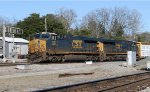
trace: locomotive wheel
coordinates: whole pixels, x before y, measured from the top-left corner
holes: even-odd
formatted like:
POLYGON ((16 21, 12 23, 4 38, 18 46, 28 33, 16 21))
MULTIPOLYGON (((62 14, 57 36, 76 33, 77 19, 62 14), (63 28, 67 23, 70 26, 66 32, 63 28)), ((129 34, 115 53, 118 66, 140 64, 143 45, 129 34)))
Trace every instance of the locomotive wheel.
POLYGON ((90 61, 91 59, 91 58, 87 56, 86 59, 86 61, 90 61))
POLYGON ((99 61, 100 60, 98 56, 96 56, 96 61, 99 61))
POLYGON ((62 60, 60 56, 58 58, 58 62, 61 62, 62 60))
POLYGON ((140 59, 139 55, 138 57, 137 55, 136 60, 139 61, 140 59))
POLYGON ((35 59, 35 56, 33 55, 31 56, 30 57, 29 61, 31 64, 34 63, 35 59))
POLYGON ((125 61, 127 59, 123 57, 122 56, 122 61, 125 61))
POLYGON ((112 57, 112 61, 115 61, 114 57, 112 57))
POLYGON ((51 60, 51 62, 58 62, 58 58, 57 57, 53 57, 51 60))
POLYGON ((95 56, 95 61, 99 61, 99 57, 97 56, 95 56))
POLYGON ((102 57, 99 58, 101 63, 103 61, 103 57, 102 57))
POLYGON ((98 59, 98 57, 97 56, 93 56, 92 59, 92 61, 97 61, 98 59))
POLYGON ((105 55, 101 54, 99 57, 100 62, 104 61, 104 60, 103 56, 105 55))
POLYGON ((111 61, 111 57, 109 55, 108 60, 109 61, 111 61))
POLYGON ((95 61, 95 57, 93 55, 91 58, 92 61, 95 61))
POLYGON ((65 57, 63 55, 61 58, 62 63, 63 62, 65 62, 65 57))
POLYGON ((27 61, 32 64, 33 63, 33 59, 31 58, 27 61))

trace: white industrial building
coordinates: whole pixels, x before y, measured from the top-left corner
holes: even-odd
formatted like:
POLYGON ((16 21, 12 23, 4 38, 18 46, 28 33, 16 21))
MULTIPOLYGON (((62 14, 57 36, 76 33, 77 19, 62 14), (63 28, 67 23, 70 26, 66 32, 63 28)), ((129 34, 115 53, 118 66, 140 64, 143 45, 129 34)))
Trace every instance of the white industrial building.
MULTIPOLYGON (((5 54, 6 58, 9 58, 7 59, 14 57, 19 58, 17 59, 21 59, 26 58, 26 57, 28 53, 28 43, 30 42, 22 38, 13 38, 5 37, 5 54)), ((2 41, 3 37, 0 37, 0 55, 3 55, 3 47, 2 49, 3 45, 3 39, 2 41)))

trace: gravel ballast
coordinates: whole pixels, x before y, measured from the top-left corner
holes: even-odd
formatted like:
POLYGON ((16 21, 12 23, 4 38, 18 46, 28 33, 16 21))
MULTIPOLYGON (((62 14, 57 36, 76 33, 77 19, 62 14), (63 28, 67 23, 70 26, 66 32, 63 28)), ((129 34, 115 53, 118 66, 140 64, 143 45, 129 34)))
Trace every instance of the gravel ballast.
MULTIPOLYGON (((16 69, 16 66, 2 67, 0 67, 0 91, 9 92, 26 92, 35 90, 40 89, 54 87, 71 84, 78 83, 100 79, 123 75, 141 72, 144 72, 139 69, 140 67, 140 65, 138 65, 138 69, 135 67, 131 67, 125 66, 125 63, 127 63, 122 61, 120 62, 97 62, 92 64, 78 63, 73 63, 55 64, 41 64, 43 65, 37 64, 29 65, 27 70, 20 70, 16 69), (65 77, 59 77, 59 74, 64 74, 66 73, 76 74, 81 73, 92 73, 89 75, 77 75, 65 77)), ((146 63, 141 63, 144 64, 146 63)), ((143 69, 143 64, 142 67, 143 69)))

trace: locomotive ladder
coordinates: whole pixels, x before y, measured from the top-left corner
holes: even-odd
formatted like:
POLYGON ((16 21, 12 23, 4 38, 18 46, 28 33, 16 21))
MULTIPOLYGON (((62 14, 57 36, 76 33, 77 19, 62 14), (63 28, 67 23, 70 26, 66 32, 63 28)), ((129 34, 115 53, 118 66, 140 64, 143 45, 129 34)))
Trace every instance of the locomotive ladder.
POLYGON ((101 42, 97 42, 97 50, 99 54, 99 60, 102 61, 105 59, 104 46, 105 45, 101 42))

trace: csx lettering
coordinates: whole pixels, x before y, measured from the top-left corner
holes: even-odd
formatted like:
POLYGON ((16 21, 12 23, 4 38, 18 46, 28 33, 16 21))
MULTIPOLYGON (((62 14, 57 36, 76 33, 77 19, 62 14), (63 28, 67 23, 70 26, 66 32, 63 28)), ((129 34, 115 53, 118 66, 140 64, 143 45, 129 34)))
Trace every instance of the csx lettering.
POLYGON ((121 45, 120 44, 116 44, 116 49, 121 49, 121 45))
POLYGON ((72 47, 75 48, 82 48, 82 40, 73 40, 72 43, 72 47))

